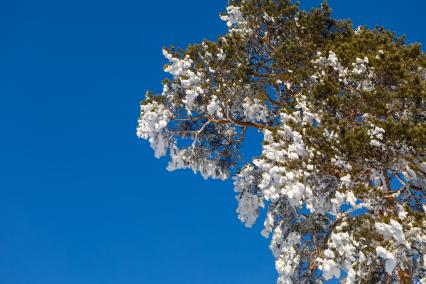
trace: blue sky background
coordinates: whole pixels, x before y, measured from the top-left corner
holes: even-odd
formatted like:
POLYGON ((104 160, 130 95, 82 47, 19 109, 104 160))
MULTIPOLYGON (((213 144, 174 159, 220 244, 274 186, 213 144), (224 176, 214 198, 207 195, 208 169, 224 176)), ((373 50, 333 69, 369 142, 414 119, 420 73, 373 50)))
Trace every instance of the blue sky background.
MULTIPOLYGON (((235 213, 236 203, 231 183, 206 181, 188 171, 169 173, 165 170, 167 159, 155 160, 147 142, 136 139, 135 130, 139 109, 138 103, 146 90, 160 91, 164 62, 160 48, 173 44, 182 47, 206 38, 213 39, 225 32, 225 25, 217 16, 225 8, 226 0, 137 1, 133 0, 112 1, 106 0, 0 0, 0 273, 0 284, 43 284, 230 283, 274 283, 276 276, 268 242, 260 236, 260 225, 248 231, 238 220, 235 213)), ((426 42, 425 21, 426 1, 420 0, 370 0, 344 1, 332 0, 335 17, 352 18, 355 24, 382 25, 399 33, 406 33, 409 41, 426 42)), ((251 154, 259 151, 258 144, 252 143, 246 147, 251 154)), ((304 0, 310 5, 321 1, 304 0)))

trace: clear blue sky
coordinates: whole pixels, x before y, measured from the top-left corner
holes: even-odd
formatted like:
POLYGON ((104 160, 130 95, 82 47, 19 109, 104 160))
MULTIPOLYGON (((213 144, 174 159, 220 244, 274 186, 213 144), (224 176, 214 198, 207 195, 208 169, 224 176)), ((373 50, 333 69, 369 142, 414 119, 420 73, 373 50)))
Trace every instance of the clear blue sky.
MULTIPOLYGON (((165 169, 166 159, 156 160, 146 142, 138 140, 135 135, 138 105, 146 90, 160 91, 163 72, 162 46, 172 44, 183 47, 206 38, 213 39, 226 30, 217 15, 226 5, 226 0, 172 0, 152 1, 120 0, 0 0, 0 272, 0 284, 152 284, 172 283, 197 284, 274 283, 276 276, 268 242, 260 236, 260 226, 248 231, 238 220, 235 213, 236 203, 231 183, 207 182, 189 172, 168 173, 165 169)), ((426 43, 425 18, 426 2, 422 0, 365 0, 349 1, 330 1, 336 17, 353 18, 355 24, 381 25, 408 36, 408 40, 426 43)), ((255 145, 248 145, 249 151, 256 151, 255 145)), ((320 1, 304 0, 308 4, 320 1)))

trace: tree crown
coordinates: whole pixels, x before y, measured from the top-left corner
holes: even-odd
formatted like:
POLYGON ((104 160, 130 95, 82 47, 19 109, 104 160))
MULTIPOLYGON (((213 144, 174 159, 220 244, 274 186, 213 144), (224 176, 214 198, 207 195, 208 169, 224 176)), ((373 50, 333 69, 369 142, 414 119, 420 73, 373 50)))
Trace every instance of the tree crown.
POLYGON ((324 2, 321 7, 306 11, 300 9, 299 3, 288 0, 233 0, 221 16, 230 31, 213 42, 207 40, 184 49, 166 48, 162 51, 169 62, 164 68, 172 77, 164 80, 162 95, 148 94, 141 104, 141 113, 137 130, 138 136, 149 141, 157 157, 170 154, 169 170, 189 168, 207 178, 227 179, 232 176, 237 194, 239 219, 249 227, 255 223, 262 207, 267 211, 262 234, 271 238, 271 249, 276 259, 276 268, 279 274, 278 283, 301 283, 328 280, 335 277, 345 283, 412 282, 426 283, 426 150, 426 57, 419 44, 406 45, 404 39, 381 27, 371 29, 360 27, 354 30, 350 21, 332 19, 329 6, 324 2), (263 134, 262 155, 250 161, 244 161, 240 152, 247 128, 255 128, 263 134))

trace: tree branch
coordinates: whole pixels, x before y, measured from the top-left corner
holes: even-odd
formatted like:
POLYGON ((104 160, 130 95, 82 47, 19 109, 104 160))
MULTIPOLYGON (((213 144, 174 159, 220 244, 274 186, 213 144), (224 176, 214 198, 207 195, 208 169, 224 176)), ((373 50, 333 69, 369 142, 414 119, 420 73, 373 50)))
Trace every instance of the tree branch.
POLYGON ((244 141, 245 136, 247 129, 247 127, 244 127, 240 138, 236 140, 233 141, 239 143, 240 143, 244 141))

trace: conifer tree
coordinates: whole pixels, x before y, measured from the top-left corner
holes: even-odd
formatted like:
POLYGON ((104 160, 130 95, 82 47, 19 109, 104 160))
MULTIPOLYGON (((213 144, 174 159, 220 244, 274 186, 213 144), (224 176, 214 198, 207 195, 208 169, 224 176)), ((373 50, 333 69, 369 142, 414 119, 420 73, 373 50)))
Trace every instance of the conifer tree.
POLYGON ((228 33, 214 41, 207 40, 184 49, 166 48, 162 51, 169 62, 164 68, 172 77, 163 81, 163 93, 155 95, 148 92, 141 104, 141 113, 136 135, 149 141, 157 157, 170 155, 168 170, 190 169, 206 178, 233 179, 238 202, 237 216, 248 228, 254 224, 262 209, 266 212, 262 235, 270 239, 270 248, 276 260, 275 265, 279 275, 278 283, 321 283, 336 277, 342 283, 426 283, 426 101, 426 57, 419 44, 406 44, 403 38, 381 27, 353 29, 351 21, 331 18, 331 10, 324 1, 321 7, 306 11, 302 10, 299 3, 289 0, 231 0, 221 17, 229 28, 228 33), (263 136, 262 155, 249 161, 244 161, 239 151, 249 128, 257 129, 263 136))

